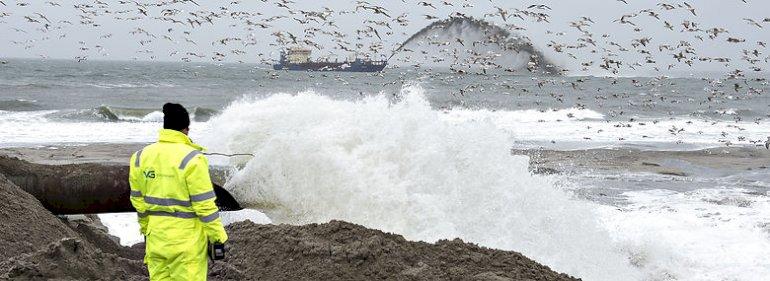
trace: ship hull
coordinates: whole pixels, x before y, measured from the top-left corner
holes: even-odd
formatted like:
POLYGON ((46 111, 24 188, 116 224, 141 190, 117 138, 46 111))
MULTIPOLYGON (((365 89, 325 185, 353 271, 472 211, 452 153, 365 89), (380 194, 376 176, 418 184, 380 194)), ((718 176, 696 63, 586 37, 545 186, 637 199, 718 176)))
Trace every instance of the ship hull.
POLYGON ((386 67, 387 63, 383 61, 371 63, 366 62, 364 63, 333 63, 319 62, 297 63, 273 64, 273 70, 309 71, 329 71, 352 72, 380 72, 386 67))

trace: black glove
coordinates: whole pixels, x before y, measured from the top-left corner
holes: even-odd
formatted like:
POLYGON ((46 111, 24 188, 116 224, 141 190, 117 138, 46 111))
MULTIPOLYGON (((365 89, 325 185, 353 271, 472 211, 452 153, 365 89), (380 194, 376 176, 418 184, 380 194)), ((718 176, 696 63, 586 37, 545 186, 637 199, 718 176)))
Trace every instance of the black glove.
POLYGON ((210 241, 209 245, 208 250, 209 257, 213 260, 221 260, 225 258, 225 245, 222 243, 217 243, 219 242, 211 243, 210 241))

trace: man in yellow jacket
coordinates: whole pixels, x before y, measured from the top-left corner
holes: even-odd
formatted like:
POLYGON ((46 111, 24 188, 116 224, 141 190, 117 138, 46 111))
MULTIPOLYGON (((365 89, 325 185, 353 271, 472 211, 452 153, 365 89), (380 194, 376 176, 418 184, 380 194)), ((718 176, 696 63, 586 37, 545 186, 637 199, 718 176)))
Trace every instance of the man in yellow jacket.
POLYGON ((129 177, 131 202, 138 213, 140 229, 146 240, 146 249, 145 262, 148 267, 151 280, 207 280, 207 248, 209 243, 224 243, 228 237, 223 227, 215 201, 216 197, 210 180, 208 162, 201 152, 204 148, 193 143, 188 136, 190 120, 187 110, 179 104, 166 103, 163 107, 164 121, 158 142, 147 146, 131 156, 129 177))

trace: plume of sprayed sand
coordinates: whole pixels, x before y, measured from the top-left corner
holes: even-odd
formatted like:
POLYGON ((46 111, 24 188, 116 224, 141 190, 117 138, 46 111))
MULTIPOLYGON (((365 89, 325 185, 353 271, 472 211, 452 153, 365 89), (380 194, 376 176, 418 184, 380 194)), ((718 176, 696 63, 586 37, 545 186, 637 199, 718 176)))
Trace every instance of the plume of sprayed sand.
POLYGON ((486 21, 469 17, 451 17, 444 20, 437 21, 425 27, 403 42, 393 53, 390 57, 402 62, 408 62, 421 61, 430 66, 449 67, 457 71, 465 71, 469 69, 501 69, 506 71, 518 73, 526 70, 535 74, 556 75, 561 74, 561 69, 552 62, 525 37, 511 32, 486 21))

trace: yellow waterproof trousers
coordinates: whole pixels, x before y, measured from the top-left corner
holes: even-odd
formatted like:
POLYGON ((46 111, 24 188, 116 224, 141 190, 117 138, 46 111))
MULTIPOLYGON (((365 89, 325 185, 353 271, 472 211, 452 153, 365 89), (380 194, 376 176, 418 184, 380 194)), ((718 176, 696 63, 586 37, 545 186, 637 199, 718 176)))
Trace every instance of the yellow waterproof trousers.
MULTIPOLYGON (((207 243, 205 235, 202 228, 193 226, 189 231, 179 231, 178 227, 173 231, 151 231, 147 237, 146 253, 145 260, 147 264, 151 281, 165 281, 169 280, 180 281, 194 281, 198 280, 205 281, 207 274, 207 243)), ((174 220, 185 220, 187 219, 168 217, 150 217, 149 225, 157 225, 156 220, 164 220, 159 224, 178 225, 188 225, 190 221, 182 221, 174 222, 174 220)))

